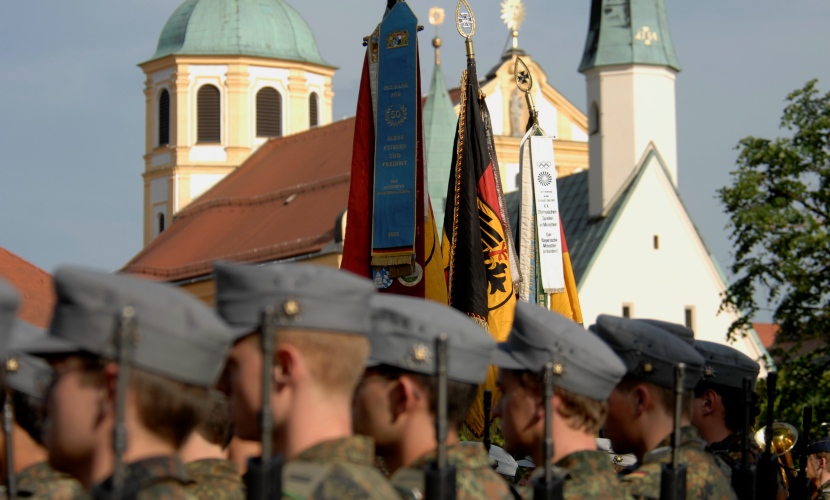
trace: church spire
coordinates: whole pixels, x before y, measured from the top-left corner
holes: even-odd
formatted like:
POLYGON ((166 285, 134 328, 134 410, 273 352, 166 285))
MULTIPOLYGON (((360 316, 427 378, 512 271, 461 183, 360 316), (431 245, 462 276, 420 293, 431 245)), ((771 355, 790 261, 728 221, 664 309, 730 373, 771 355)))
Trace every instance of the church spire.
POLYGON ((669 27, 664 0, 592 0, 589 28, 582 61, 578 71, 583 72, 599 66, 638 64, 665 66, 679 72, 681 68, 673 44, 669 27))
POLYGON ((425 155, 427 171, 428 187, 436 222, 439 228, 443 224, 445 201, 447 193, 447 184, 452 161, 453 146, 457 117, 448 93, 440 62, 440 54, 441 40, 437 35, 438 26, 443 23, 445 14, 443 9, 436 7, 429 10, 429 22, 436 27, 436 35, 432 42, 435 49, 435 62, 433 74, 428 96, 423 111, 425 142, 425 155))

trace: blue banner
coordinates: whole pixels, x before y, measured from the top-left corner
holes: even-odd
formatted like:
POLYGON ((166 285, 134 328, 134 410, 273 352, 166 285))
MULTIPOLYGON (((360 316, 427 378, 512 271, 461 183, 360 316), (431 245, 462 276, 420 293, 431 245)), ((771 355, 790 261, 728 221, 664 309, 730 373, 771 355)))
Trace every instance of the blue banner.
POLYGON ((398 2, 380 25, 378 72, 374 183, 373 197, 372 266, 393 266, 410 264, 414 256, 416 231, 417 150, 418 146, 417 119, 420 97, 418 93, 417 19, 406 2, 398 2))

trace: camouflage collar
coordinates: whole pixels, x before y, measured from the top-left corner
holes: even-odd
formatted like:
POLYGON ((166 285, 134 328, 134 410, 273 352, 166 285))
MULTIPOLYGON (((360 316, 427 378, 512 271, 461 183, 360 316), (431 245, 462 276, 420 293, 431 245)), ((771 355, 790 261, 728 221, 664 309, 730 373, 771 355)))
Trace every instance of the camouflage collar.
MULTIPOLYGON (((162 479, 171 479, 186 484, 190 483, 190 479, 186 472, 183 464, 179 458, 175 456, 162 456, 143 459, 126 465, 127 472, 125 482, 125 488, 128 485, 135 485, 140 489, 143 484, 162 479)), ((100 497, 107 498, 112 490, 112 477, 110 477, 102 483, 93 488, 96 498, 100 497)))
POLYGON ((374 466, 375 459, 374 442, 371 438, 364 436, 358 436, 357 435, 321 442, 303 451, 292 460, 324 463, 345 461, 357 465, 363 465, 374 466))
MULTIPOLYGON (((658 462, 667 454, 671 452, 671 433, 659 443, 657 447, 644 455, 642 463, 644 464, 658 462)), ((698 430, 692 426, 685 426, 681 428, 681 445, 686 446, 697 447, 702 450, 706 448, 706 444, 701 438, 698 430)))
MULTIPOLYGON (((493 469, 493 463, 490 458, 482 443, 476 442, 461 442, 447 447, 447 453, 448 463, 454 465, 459 469, 493 469)), ((405 467, 413 469, 421 469, 431 461, 436 459, 436 450, 434 449, 420 457, 405 467)))
POLYGON ((597 471, 596 463, 602 463, 607 465, 608 471, 613 471, 608 453, 604 451, 592 450, 576 451, 568 455, 557 462, 556 466, 571 473, 581 470, 597 471))
POLYGON ((215 477, 228 478, 226 477, 239 478, 236 466, 232 461, 224 459, 201 459, 185 464, 185 469, 187 473, 192 479, 197 481, 202 478, 215 477))
POLYGON ((40 462, 26 468, 16 474, 17 485, 19 492, 30 491, 35 491, 38 485, 47 481, 70 480, 72 479, 70 475, 56 471, 45 462, 40 462))

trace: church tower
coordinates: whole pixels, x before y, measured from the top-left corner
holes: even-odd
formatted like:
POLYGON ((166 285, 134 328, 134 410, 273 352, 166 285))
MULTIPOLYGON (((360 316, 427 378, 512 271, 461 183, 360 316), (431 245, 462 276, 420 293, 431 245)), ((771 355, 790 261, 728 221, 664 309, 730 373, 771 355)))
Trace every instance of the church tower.
POLYGON ((592 217, 602 216, 631 175, 650 142, 655 145, 665 163, 673 183, 677 186, 677 157, 675 79, 680 67, 671 38, 664 0, 592 0, 589 30, 582 61, 578 70, 586 76, 589 126, 589 212, 592 217))
POLYGON ((151 59, 139 65, 145 74, 146 121, 144 185, 144 245, 148 244, 170 224, 174 215, 245 161, 250 154, 269 139, 303 131, 332 122, 332 77, 336 69, 321 58, 312 32, 300 14, 283 0, 185 0, 173 13, 162 30, 156 51, 151 59))

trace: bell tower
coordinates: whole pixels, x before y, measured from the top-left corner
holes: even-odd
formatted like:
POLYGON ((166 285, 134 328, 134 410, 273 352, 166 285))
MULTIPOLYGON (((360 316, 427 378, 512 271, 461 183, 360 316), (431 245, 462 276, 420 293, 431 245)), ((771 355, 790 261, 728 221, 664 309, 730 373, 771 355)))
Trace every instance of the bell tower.
POLYGON ((241 164, 258 148, 269 140, 331 123, 333 94, 331 82, 335 69, 320 56, 314 36, 305 20, 285 0, 185 0, 169 18, 160 35, 156 52, 151 59, 139 65, 145 75, 145 94, 144 245, 148 244, 171 224, 175 215, 241 164))
POLYGON ((592 0, 589 28, 582 61, 578 70, 586 76, 589 129, 589 212, 592 217, 602 216, 632 173, 649 144, 653 143, 664 160, 673 183, 677 186, 677 149, 675 87, 676 74, 681 70, 671 37, 664 0, 592 0))

